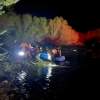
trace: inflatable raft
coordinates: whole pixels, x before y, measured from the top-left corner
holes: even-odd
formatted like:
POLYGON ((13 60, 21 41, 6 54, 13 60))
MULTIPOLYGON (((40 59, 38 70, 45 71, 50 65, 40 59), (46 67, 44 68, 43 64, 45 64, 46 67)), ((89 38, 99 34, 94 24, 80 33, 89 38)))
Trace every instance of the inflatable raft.
POLYGON ((55 57, 52 59, 51 55, 48 53, 39 53, 38 56, 38 60, 49 61, 54 61, 61 62, 65 61, 65 56, 61 56, 55 57))
POLYGON ((61 62, 65 61, 65 56, 58 56, 60 57, 56 57, 55 56, 54 61, 61 62))

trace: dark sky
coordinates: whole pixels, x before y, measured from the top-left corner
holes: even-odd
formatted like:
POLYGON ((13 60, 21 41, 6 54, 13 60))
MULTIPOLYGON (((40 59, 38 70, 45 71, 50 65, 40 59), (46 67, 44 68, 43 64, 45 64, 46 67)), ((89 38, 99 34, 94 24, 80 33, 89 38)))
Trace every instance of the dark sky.
POLYGON ((78 6, 76 10, 75 4, 74 6, 70 4, 70 5, 69 7, 69 3, 65 5, 65 2, 52 1, 34 0, 21 0, 20 2, 16 4, 15 9, 16 12, 20 14, 29 13, 30 13, 34 16, 44 16, 48 18, 52 18, 56 16, 61 16, 68 20, 69 24, 78 31, 82 32, 86 32, 86 31, 95 29, 100 27, 100 16, 97 15, 92 12, 96 12, 92 10, 94 9, 89 8, 91 9, 89 11, 84 5, 82 9, 81 5, 78 9, 78 6), (88 14, 87 16, 87 12, 89 12, 88 14))

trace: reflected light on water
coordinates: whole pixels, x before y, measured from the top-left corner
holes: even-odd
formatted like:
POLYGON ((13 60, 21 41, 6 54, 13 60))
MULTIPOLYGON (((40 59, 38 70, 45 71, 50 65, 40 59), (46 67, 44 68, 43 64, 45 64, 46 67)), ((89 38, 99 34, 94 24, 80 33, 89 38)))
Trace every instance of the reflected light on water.
POLYGON ((52 75, 52 67, 48 67, 48 71, 46 77, 48 80, 52 75))
POLYGON ((18 77, 16 78, 20 81, 23 81, 25 78, 27 74, 26 72, 22 71, 19 73, 18 72, 18 77))
POLYGON ((47 90, 49 88, 50 82, 50 78, 52 75, 52 67, 48 67, 47 69, 46 78, 45 76, 47 83, 46 81, 46 86, 43 87, 44 90, 47 90))

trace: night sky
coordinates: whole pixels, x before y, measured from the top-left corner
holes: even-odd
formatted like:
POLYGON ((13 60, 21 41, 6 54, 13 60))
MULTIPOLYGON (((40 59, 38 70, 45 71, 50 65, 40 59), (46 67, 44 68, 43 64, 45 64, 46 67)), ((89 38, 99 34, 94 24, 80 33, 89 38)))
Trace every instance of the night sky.
POLYGON ((95 30, 95 29, 100 27, 100 16, 97 15, 92 12, 96 12, 92 10, 94 9, 92 9, 88 10, 84 5, 83 10, 82 9, 77 7, 78 9, 75 8, 75 4, 73 7, 73 5, 69 6, 69 4, 64 5, 64 2, 60 2, 62 1, 58 2, 57 0, 55 4, 54 1, 48 2, 50 1, 45 1, 35 0, 29 1, 31 0, 22 0, 16 4, 14 8, 14 11, 19 14, 23 14, 28 13, 32 14, 34 16, 44 16, 48 18, 54 18, 56 16, 61 16, 65 18, 74 29, 80 32, 86 32, 90 30, 95 30), (87 13, 87 12, 89 12, 88 16, 87 13), (33 1, 34 1, 35 2, 31 2, 33 1))

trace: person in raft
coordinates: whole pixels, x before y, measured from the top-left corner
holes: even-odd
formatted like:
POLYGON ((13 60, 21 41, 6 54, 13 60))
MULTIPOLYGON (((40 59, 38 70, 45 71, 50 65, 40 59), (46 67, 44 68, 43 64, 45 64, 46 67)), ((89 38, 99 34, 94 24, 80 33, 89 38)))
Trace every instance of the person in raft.
POLYGON ((59 61, 57 62, 65 61, 65 56, 62 56, 62 54, 61 47, 57 47, 59 48, 52 49, 53 61, 59 61))

